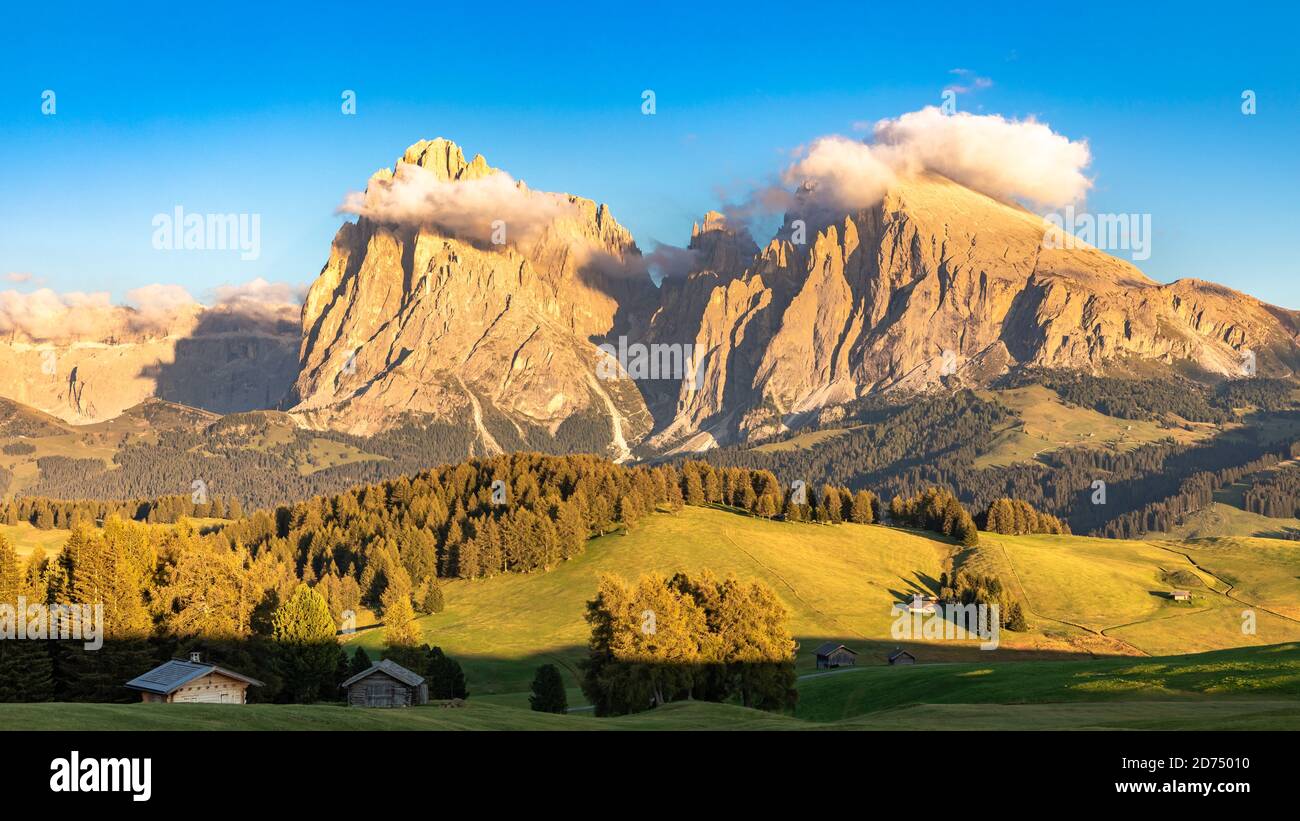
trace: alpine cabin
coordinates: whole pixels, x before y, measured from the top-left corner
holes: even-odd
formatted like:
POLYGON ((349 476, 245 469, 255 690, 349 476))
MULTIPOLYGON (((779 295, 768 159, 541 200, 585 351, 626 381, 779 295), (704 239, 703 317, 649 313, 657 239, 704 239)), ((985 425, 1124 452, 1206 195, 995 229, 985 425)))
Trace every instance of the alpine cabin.
POLYGON ((427 683, 423 677, 389 660, 385 659, 375 663, 369 668, 344 681, 341 686, 347 691, 348 706, 363 707, 401 707, 427 704, 428 700, 427 683))
POLYGON ((142 702, 169 703, 199 703, 246 704, 248 686, 262 686, 262 682, 231 670, 209 663, 202 663, 199 653, 192 653, 189 660, 171 660, 127 682, 125 687, 140 692, 142 702))

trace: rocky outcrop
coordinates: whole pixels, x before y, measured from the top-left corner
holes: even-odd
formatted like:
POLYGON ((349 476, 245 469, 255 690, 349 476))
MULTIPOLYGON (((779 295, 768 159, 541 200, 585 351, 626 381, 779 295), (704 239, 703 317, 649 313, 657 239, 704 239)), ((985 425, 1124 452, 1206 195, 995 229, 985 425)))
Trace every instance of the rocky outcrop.
MULTIPOLYGON (((568 195, 539 195, 562 198, 556 219, 518 240, 494 244, 429 223, 405 224, 362 218, 339 229, 328 262, 307 295, 302 318, 303 335, 294 416, 307 425, 370 433, 413 419, 473 426, 479 454, 527 447, 597 450, 620 458, 650 429, 651 419, 637 389, 625 379, 597 379, 598 342, 620 335, 639 335, 638 317, 647 316, 655 294, 631 237, 604 205, 568 195)), ((497 174, 480 155, 467 162, 459 148, 444 139, 412 145, 394 169, 372 176, 370 186, 382 185, 410 163, 433 173, 438 180, 456 182, 497 174)))
POLYGON ((297 371, 298 328, 288 317, 249 316, 223 308, 206 309, 198 305, 177 312, 166 326, 141 330, 131 308, 114 308, 89 334, 71 333, 52 338, 36 338, 16 333, 0 340, 0 394, 74 424, 87 424, 112 419, 150 398, 158 398, 219 413, 229 413, 277 406, 289 392, 297 371))
MULTIPOLYGON (((1224 376, 1241 376, 1252 351, 1259 374, 1289 375, 1300 365, 1297 343, 1300 316, 1220 286, 1188 280, 1160 286, 1131 265, 1090 247, 1045 247, 1043 219, 933 174, 896 185, 879 205, 820 225, 807 224, 807 243, 795 243, 797 211, 749 269, 739 276, 695 275, 676 291, 665 290, 665 299, 705 306, 692 340, 705 351, 702 389, 682 385, 671 419, 663 420, 650 443, 657 449, 694 450, 716 442, 760 438, 798 424, 813 413, 882 389, 927 390, 947 381, 981 385, 1019 365, 1115 372, 1152 361, 1224 376)), ((691 329, 665 310, 658 315, 651 335, 687 334, 691 329)))
POLYGON ((754 440, 842 411, 841 405, 878 391, 925 391, 952 384, 984 385, 1018 367, 1044 367, 1120 373, 1173 368, 1213 376, 1290 375, 1300 367, 1300 315, 1220 286, 1189 279, 1159 285, 1132 265, 1082 244, 1044 242, 1048 225, 1038 216, 930 173, 900 180, 875 206, 850 213, 819 212, 806 188, 765 248, 718 212, 709 212, 691 231, 688 271, 668 276, 656 289, 634 240, 605 206, 576 196, 534 191, 444 139, 417 142, 391 167, 377 172, 354 204, 357 221, 343 223, 292 327, 198 307, 146 332, 124 308, 114 331, 57 339, 0 339, 0 394, 76 423, 108 419, 152 396, 224 413, 282 406, 297 425, 369 434, 408 424, 453 426, 471 431, 474 455, 522 449, 599 452, 615 458, 707 449, 721 443, 754 440), (642 346, 656 363, 689 362, 684 373, 611 364, 601 345, 621 352, 642 346))

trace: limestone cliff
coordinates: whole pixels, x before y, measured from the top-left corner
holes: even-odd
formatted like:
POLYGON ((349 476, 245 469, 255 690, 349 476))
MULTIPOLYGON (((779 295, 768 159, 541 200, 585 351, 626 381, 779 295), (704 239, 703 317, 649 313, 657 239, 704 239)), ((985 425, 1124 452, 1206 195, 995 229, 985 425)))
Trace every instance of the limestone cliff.
POLYGON ((700 308, 698 326, 680 322, 681 311, 660 311, 649 333, 658 340, 686 336, 705 353, 703 387, 681 386, 671 418, 662 419, 650 443, 656 449, 694 450, 719 442, 766 436, 802 422, 812 413, 881 389, 930 389, 942 383, 984 384, 1013 367, 1037 366, 1116 372, 1150 361, 1225 376, 1241 376, 1251 355, 1260 374, 1289 375, 1300 365, 1300 315, 1219 286, 1187 279, 1161 286, 1129 264, 1085 245, 1057 249, 1044 241, 1046 223, 1037 216, 932 174, 899 183, 877 206, 818 224, 807 219, 807 243, 792 242, 798 210, 787 215, 785 227, 741 275, 700 272, 675 289, 664 288, 665 305, 684 298, 700 308))
MULTIPOLYGON (((363 216, 339 229, 328 260, 305 300, 295 416, 305 424, 370 434, 407 420, 441 421, 471 426, 477 435, 476 451, 485 454, 525 447, 583 449, 624 457, 652 423, 638 390, 628 379, 597 379, 597 342, 614 336, 638 333, 637 318, 647 315, 655 290, 637 264, 641 256, 629 233, 615 221, 608 208, 578 197, 530 192, 519 183, 524 194, 560 202, 552 220, 519 238, 497 244, 471 232, 454 232, 428 221, 382 221, 363 216)), ((499 174, 479 155, 467 161, 457 145, 441 139, 412 145, 394 168, 372 176, 367 195, 417 165, 442 182, 460 183, 499 174)))

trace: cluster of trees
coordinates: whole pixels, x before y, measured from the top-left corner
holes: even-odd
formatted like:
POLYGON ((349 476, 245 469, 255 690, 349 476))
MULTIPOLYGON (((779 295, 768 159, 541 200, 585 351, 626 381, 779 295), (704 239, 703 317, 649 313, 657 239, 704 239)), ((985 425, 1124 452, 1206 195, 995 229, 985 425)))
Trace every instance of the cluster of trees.
MULTIPOLYGON (((204 657, 250 674, 266 684, 248 691, 250 699, 302 703, 340 698, 338 686, 359 663, 369 667, 366 657, 354 658, 337 643, 339 623, 319 585, 312 587, 296 577, 291 566, 267 554, 255 557, 244 548, 230 549, 184 523, 173 528, 151 528, 111 516, 102 529, 77 527, 58 556, 47 557, 38 550, 21 566, 11 545, 0 535, 0 602, 15 604, 20 597, 29 603, 103 605, 103 647, 88 651, 80 640, 0 641, 0 701, 127 701, 135 699, 121 684, 168 658, 198 650, 204 657)), ((432 684, 464 697, 464 677, 458 665, 435 648, 419 647, 409 630, 414 613, 404 622, 396 621, 394 599, 389 597, 392 623, 387 654, 429 678, 432 684)))
POLYGON ((416 605, 424 603, 432 613, 440 606, 437 578, 480 578, 507 573, 544 571, 582 551, 588 538, 632 526, 657 508, 676 509, 683 505, 681 476, 670 466, 625 468, 588 454, 562 457, 518 453, 437 469, 265 511, 226 525, 212 537, 232 549, 242 545, 258 556, 268 554, 295 567, 302 579, 327 586, 328 595, 351 599, 355 594, 363 605, 381 605, 384 592, 394 584, 412 591, 416 605))
POLYGON ((1070 534, 1069 526, 1055 516, 1035 510, 1032 505, 1022 500, 1003 497, 993 502, 979 521, 980 529, 989 532, 1012 535, 1037 534, 1070 534))
POLYGON ((963 545, 972 546, 978 543, 978 530, 972 516, 952 492, 940 487, 931 487, 914 496, 910 497, 895 496, 890 505, 890 519, 896 524, 935 532, 950 536, 963 545))
POLYGON ((1245 493, 1243 501, 1244 507, 1247 511, 1274 518, 1291 518, 1300 517, 1300 467, 1293 465, 1286 465, 1272 472, 1257 478, 1245 493))
POLYGON ((200 503, 195 501, 196 494, 166 496, 155 499, 138 499, 125 501, 59 500, 33 496, 22 496, 10 502, 0 502, 0 523, 12 525, 22 522, 43 530, 56 529, 70 530, 82 525, 96 525, 113 516, 126 520, 151 523, 175 523, 184 518, 201 518, 236 519, 245 515, 238 498, 213 497, 200 503))
POLYGON ((1246 462, 1216 470, 1195 473, 1180 482, 1175 493, 1107 521, 1096 534, 1108 538, 1137 538, 1147 532, 1167 532, 1191 515, 1213 504, 1216 491, 1245 477, 1275 465, 1280 461, 1300 455, 1300 443, 1296 443, 1277 453, 1269 453, 1246 462))
POLYGON ((997 605, 1000 628, 1020 632, 1029 630, 1022 606, 996 576, 961 569, 951 576, 945 573, 940 576, 940 598, 965 605, 970 604, 990 606, 997 605))
POLYGON ((781 517, 784 521, 812 521, 835 524, 843 522, 871 523, 880 520, 881 506, 877 497, 867 489, 855 491, 825 483, 817 491, 803 482, 783 487, 772 471, 717 466, 701 461, 687 461, 681 464, 682 497, 685 503, 698 506, 714 504, 742 510, 763 518, 781 517))
MULTIPOLYGON (((29 488, 31 495, 51 498, 124 499, 141 498, 154 499, 188 490, 197 478, 228 501, 235 498, 244 509, 268 508, 419 472, 431 464, 460 462, 472 451, 473 434, 461 426, 435 422, 405 425, 367 438, 337 432, 300 430, 282 415, 268 411, 227 415, 215 423, 159 427, 151 440, 126 438, 118 443, 111 467, 101 460, 53 456, 38 458, 39 479, 29 488), (360 456, 337 464, 320 464, 321 443, 341 448, 360 456)), ((542 427, 526 428, 523 435, 503 416, 485 406, 485 424, 506 450, 531 450, 555 454, 604 452, 610 440, 609 421, 596 416, 569 418, 554 434, 542 427)))
POLYGON ((1267 411, 1275 411, 1295 407, 1296 403, 1295 397, 1296 385, 1292 380, 1256 377, 1251 378, 1228 380, 1220 384, 1216 392, 1216 402, 1226 408, 1240 408, 1251 407, 1267 411))
POLYGON ((1208 387, 1187 379, 1135 379, 1096 376, 1076 371, 1048 371, 1031 373, 1021 377, 1019 381, 1036 381, 1055 391, 1064 401, 1119 418, 1141 420, 1163 419, 1169 414, 1192 422, 1222 423, 1232 419, 1231 409, 1216 402, 1216 396, 1208 387))
POLYGON ((699 455, 713 465, 772 471, 785 477, 804 477, 812 484, 829 483, 838 487, 875 488, 881 496, 887 496, 885 480, 912 467, 942 462, 971 463, 1013 416, 1001 404, 982 399, 972 391, 962 390, 947 395, 918 397, 896 404, 867 403, 863 411, 833 423, 844 430, 811 446, 758 450, 748 445, 725 446, 699 455))
POLYGON ((322 595, 294 579, 288 568, 240 554, 212 550, 186 525, 162 531, 110 516, 103 528, 77 527, 58 556, 49 557, 37 550, 20 566, 11 545, 0 536, 0 602, 56 605, 77 604, 103 605, 103 648, 86 650, 84 641, 55 640, 0 641, 0 700, 132 700, 122 683, 176 653, 200 650, 268 683, 251 697, 287 701, 337 697, 335 674, 343 660, 334 622, 322 595))
POLYGON ((786 610, 772 590, 759 582, 742 583, 732 578, 720 581, 706 570, 694 578, 680 573, 671 578, 644 577, 634 584, 613 576, 603 578, 585 616, 591 627, 588 658, 583 665, 582 689, 600 716, 638 712, 669 702, 688 698, 718 702, 736 700, 742 705, 765 710, 792 710, 796 700, 794 661, 796 646, 786 626, 786 610))

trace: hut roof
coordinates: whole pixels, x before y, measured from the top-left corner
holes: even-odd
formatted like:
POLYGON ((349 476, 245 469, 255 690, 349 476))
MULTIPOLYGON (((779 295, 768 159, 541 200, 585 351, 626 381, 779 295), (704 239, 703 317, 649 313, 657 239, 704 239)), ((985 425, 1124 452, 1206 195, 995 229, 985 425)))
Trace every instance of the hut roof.
POLYGON ((384 659, 375 663, 369 668, 351 677, 342 683, 342 687, 347 687, 377 672, 383 672, 402 683, 415 687, 425 682, 424 677, 388 659, 384 659))
POLYGON ((262 686, 262 682, 250 677, 216 665, 206 663, 181 660, 171 660, 127 682, 125 686, 131 689, 166 695, 179 689, 190 682, 215 672, 253 686, 262 686))
POLYGON ((842 644, 831 642, 826 642, 819 646, 816 650, 816 656, 828 656, 832 653, 841 648, 853 655, 856 655, 856 652, 842 644))

